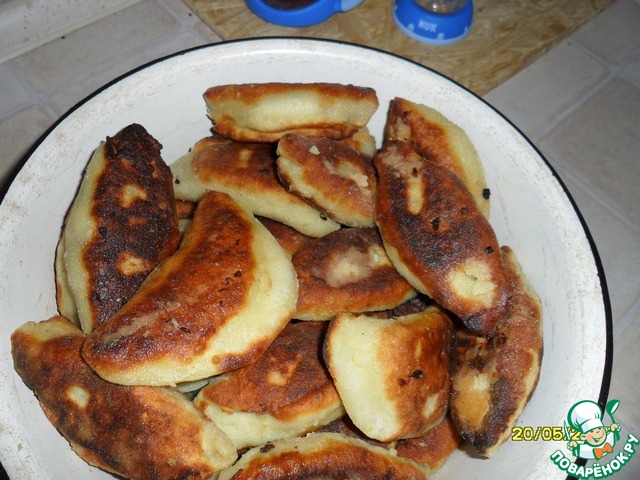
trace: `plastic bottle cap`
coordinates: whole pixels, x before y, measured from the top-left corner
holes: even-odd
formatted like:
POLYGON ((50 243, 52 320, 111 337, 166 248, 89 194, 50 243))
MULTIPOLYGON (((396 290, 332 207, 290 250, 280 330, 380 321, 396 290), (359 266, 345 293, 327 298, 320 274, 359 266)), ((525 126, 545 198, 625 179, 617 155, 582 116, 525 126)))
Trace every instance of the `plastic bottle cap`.
POLYGON ((278 25, 288 27, 305 27, 318 24, 327 20, 336 13, 344 12, 352 9, 361 4, 365 0, 307 0, 303 2, 299 0, 245 0, 246 4, 252 12, 266 21, 278 25))
POLYGON ((466 37, 471 29, 473 18, 473 0, 468 0, 460 10, 450 13, 434 13, 418 5, 415 0, 396 0, 394 5, 393 12, 394 19, 400 30, 408 36, 424 43, 442 45, 454 43, 466 37))

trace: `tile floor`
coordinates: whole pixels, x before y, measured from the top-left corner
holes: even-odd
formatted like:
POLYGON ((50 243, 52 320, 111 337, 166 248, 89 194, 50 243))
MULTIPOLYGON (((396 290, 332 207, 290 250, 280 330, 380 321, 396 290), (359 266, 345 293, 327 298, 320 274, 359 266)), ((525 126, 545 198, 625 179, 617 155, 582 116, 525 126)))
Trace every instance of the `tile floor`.
MULTIPOLYGON (((609 8, 528 67, 486 95, 486 99, 513 121, 538 147, 556 169, 574 197, 595 239, 605 269, 613 307, 614 366, 610 397, 620 399, 623 407, 615 417, 628 431, 640 432, 640 405, 636 381, 640 375, 638 348, 640 335, 640 0, 616 0, 609 8)), ((101 85, 135 67, 166 54, 220 40, 178 0, 130 1, 132 5, 0 64, 0 186, 33 142, 69 108, 101 85)), ((640 460, 614 477, 619 480, 640 478, 640 460)))

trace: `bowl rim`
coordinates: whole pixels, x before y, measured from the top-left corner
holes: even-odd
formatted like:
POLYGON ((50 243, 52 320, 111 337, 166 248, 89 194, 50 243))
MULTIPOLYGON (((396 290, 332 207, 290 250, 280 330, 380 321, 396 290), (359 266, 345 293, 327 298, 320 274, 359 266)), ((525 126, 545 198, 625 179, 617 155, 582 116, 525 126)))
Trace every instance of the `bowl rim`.
MULTIPOLYGON (((231 44, 260 43, 267 41, 294 41, 309 44, 329 44, 344 45, 352 48, 368 50, 372 52, 391 56, 419 67, 451 82, 478 100, 509 124, 536 153, 562 189, 579 221, 589 245, 591 254, 597 271, 605 319, 605 351, 602 378, 597 403, 604 410, 609 394, 613 363, 613 321, 610 297, 604 267, 594 238, 583 215, 569 190, 555 169, 538 148, 521 129, 495 107, 470 89, 448 76, 430 67, 398 54, 378 48, 341 40, 296 36, 270 36, 268 37, 254 37, 207 43, 158 57, 142 64, 116 77, 93 91, 77 102, 48 127, 27 150, 6 176, 0 190, 0 208, 3 205, 5 198, 19 173, 42 143, 48 138, 65 119, 102 92, 125 79, 153 65, 203 49, 210 49, 231 44)), ((584 465, 587 461, 579 458, 574 462, 578 465, 584 465)), ((4 470, 0 458, 0 474, 4 470)), ((574 478, 568 474, 567 480, 574 478)))

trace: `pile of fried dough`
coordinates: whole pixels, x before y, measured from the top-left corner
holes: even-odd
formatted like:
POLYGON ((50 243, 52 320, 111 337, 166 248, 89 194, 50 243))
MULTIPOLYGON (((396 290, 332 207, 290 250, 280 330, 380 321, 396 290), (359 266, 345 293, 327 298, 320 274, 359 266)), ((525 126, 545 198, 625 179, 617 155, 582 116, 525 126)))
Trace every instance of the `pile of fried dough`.
POLYGON ((137 479, 363 478, 427 479, 464 440, 483 457, 493 456, 509 435, 537 384, 542 353, 542 304, 524 276, 513 251, 498 240, 489 220, 489 196, 481 160, 466 133, 436 110, 399 97, 391 100, 380 150, 366 126, 380 103, 372 88, 326 83, 300 84, 268 83, 213 86, 203 94, 213 130, 170 166, 161 158, 161 145, 139 124, 128 125, 96 147, 66 218, 56 255, 56 286, 59 316, 19 327, 11 337, 15 369, 37 397, 48 419, 86 462, 122 477, 137 479))

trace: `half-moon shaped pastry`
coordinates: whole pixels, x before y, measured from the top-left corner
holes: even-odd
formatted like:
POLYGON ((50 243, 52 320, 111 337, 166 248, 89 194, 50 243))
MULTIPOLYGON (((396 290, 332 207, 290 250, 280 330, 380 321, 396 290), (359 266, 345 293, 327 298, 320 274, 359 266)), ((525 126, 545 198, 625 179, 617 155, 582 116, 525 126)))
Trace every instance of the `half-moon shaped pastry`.
POLYGON ((244 454, 236 464, 220 472, 217 480, 293 479, 300 480, 308 479, 343 480, 347 479, 370 480, 426 480, 429 476, 429 467, 421 466, 408 459, 394 455, 382 447, 375 446, 361 440, 334 433, 311 433, 304 437, 277 441, 253 448, 244 454))
POLYGON ((55 268, 56 294, 56 301, 59 314, 70 320, 80 327, 80 322, 78 316, 78 310, 73 293, 69 284, 64 257, 66 248, 64 228, 56 248, 54 270, 55 268))
POLYGON ((413 286, 459 317, 470 330, 482 334, 493 332, 499 319, 505 316, 511 293, 511 283, 499 251, 498 241, 490 223, 478 209, 472 196, 457 176, 447 169, 418 155, 407 142, 387 142, 374 161, 380 179, 376 196, 376 220, 387 252, 395 267, 413 286))
POLYGON ((257 215, 273 219, 290 226, 304 234, 315 237, 319 237, 339 228, 339 224, 334 221, 302 199, 287 190, 277 177, 275 146, 270 144, 240 143, 218 137, 207 137, 197 142, 189 152, 170 166, 175 178, 175 196, 182 200, 198 201, 207 191, 214 190, 226 193, 242 201, 257 215))
POLYGON ((441 423, 431 429, 423 436, 386 443, 371 439, 356 427, 348 416, 345 415, 320 428, 315 432, 329 432, 338 433, 359 439, 371 444, 394 451, 398 456, 408 458, 419 464, 428 466, 432 471, 440 468, 460 444, 462 440, 450 416, 445 415, 441 423))
POLYGON ((414 103, 402 98, 396 97, 391 104, 385 132, 385 141, 396 140, 408 142, 422 156, 452 171, 462 180, 473 196, 481 212, 488 218, 489 214, 489 199, 490 193, 485 179, 483 165, 473 144, 462 128, 452 122, 436 110, 421 104, 414 103))
POLYGON ((456 428, 454 423, 449 415, 446 415, 440 424, 439 424, 422 436, 414 438, 401 440, 392 445, 398 455, 412 460, 419 464, 429 466, 432 471, 441 467, 460 444, 462 439, 456 428))
POLYGON ((360 312, 392 309, 418 293, 394 268, 385 251, 377 229, 371 228, 344 228, 315 240, 301 248, 293 258, 293 263, 299 279, 299 293, 296 312, 294 318, 305 320, 329 320, 340 312, 360 312))
POLYGON ((289 256, 266 229, 252 215, 249 210, 224 193, 208 192, 200 201, 189 229, 185 233, 179 250, 158 266, 128 303, 105 323, 89 335, 83 349, 84 358, 99 375, 109 381, 122 384, 167 385, 204 378, 241 367, 256 360, 290 320, 295 308, 297 297, 297 279, 289 256))
POLYGON ((374 194, 376 187, 376 175, 372 160, 350 147, 324 137, 314 137, 296 134, 287 134, 278 143, 277 152, 279 156, 277 163, 278 175, 288 189, 320 210, 339 223, 353 227, 375 227, 374 214, 374 194))
POLYGON ((421 436, 441 422, 447 410, 449 391, 449 352, 452 329, 451 319, 439 308, 434 306, 419 313, 387 320, 346 313, 339 314, 331 321, 325 342, 324 350, 325 360, 347 412, 354 424, 368 437, 385 442, 406 438, 421 436))
POLYGON ((322 349, 327 323, 301 322, 289 324, 256 362, 213 379, 195 398, 194 403, 228 435, 237 449, 264 444, 268 441, 298 436, 334 420, 344 414, 342 403, 322 358, 322 349))
POLYGON ((371 88, 329 83, 264 83, 260 84, 246 84, 224 85, 209 88, 204 94, 208 114, 214 124, 213 128, 217 133, 237 141, 250 142, 276 142, 287 133, 324 136, 332 138, 343 138, 351 135, 365 126, 379 105, 375 91, 371 88))
POLYGON ((291 227, 280 222, 264 217, 258 217, 258 219, 269 231, 276 239, 281 246, 292 256, 296 254, 302 247, 312 242, 314 238, 303 234, 291 227))
POLYGON ((185 478, 196 479, 208 479, 218 471, 231 465, 237 457, 236 451, 229 439, 182 394, 172 388, 116 385, 105 381, 93 372, 81 358, 81 350, 85 337, 79 329, 64 317, 54 317, 41 323, 29 322, 17 329, 11 337, 12 353, 15 369, 29 388, 35 393, 46 416, 81 458, 90 464, 122 477, 149 480, 185 478))
POLYGON ((56 273, 66 277, 57 280, 61 295, 60 312, 72 316, 63 284, 67 283, 73 295, 83 332, 89 333, 113 314, 130 298, 151 271, 177 248, 179 235, 171 172, 160 156, 161 145, 140 125, 133 124, 124 128, 113 137, 109 137, 95 151, 87 167, 79 190, 66 219, 62 238, 64 243, 64 269, 59 268, 56 273))
POLYGON ((513 251, 508 247, 502 247, 501 251, 506 260, 514 287, 514 294, 510 304, 508 316, 498 324, 496 331, 488 337, 480 337, 464 330, 455 333, 452 355, 452 386, 450 404, 451 415, 461 436, 484 456, 491 457, 510 436, 514 425, 528 402, 538 381, 543 351, 542 322, 542 308, 539 298, 524 275, 513 251))

